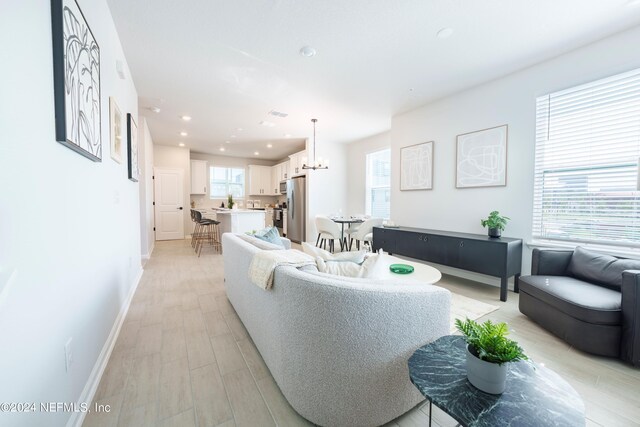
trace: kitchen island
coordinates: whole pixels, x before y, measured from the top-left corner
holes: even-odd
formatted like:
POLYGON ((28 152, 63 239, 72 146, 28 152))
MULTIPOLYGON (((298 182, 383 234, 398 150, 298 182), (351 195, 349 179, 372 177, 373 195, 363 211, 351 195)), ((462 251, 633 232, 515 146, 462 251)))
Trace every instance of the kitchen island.
POLYGON ((219 228, 221 235, 226 232, 241 233, 260 230, 265 227, 265 210, 234 209, 212 208, 214 209, 198 209, 205 217, 214 219, 220 222, 219 228))

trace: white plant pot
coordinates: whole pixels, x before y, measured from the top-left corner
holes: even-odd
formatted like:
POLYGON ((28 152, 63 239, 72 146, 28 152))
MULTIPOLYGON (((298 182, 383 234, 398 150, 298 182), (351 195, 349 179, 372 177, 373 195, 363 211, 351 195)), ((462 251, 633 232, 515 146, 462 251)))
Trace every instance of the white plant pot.
POLYGON ((500 365, 482 360, 469 351, 469 346, 467 346, 467 355, 466 366, 468 379, 472 385, 480 390, 490 394, 502 394, 505 389, 507 369, 507 363, 500 365))

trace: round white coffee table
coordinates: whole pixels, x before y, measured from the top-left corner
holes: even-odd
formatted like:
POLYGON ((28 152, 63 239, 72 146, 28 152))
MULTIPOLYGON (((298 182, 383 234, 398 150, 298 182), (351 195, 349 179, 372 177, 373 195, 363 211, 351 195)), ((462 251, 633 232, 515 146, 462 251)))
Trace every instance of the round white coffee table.
POLYGON ((379 276, 376 277, 382 279, 407 280, 433 284, 439 281, 442 276, 440 271, 433 267, 414 261, 410 261, 393 256, 386 253, 382 253, 383 264, 385 265, 384 271, 378 272, 379 276), (412 266, 415 270, 411 273, 407 274, 400 274, 394 273, 389 270, 389 266, 393 264, 403 264, 412 266))

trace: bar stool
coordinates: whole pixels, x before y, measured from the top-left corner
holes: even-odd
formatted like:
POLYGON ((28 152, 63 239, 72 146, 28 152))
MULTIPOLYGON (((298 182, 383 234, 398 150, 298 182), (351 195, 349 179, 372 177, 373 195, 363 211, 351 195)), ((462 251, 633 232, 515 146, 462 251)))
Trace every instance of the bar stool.
POLYGON ((195 248, 199 258, 204 243, 209 243, 217 251, 221 252, 221 246, 219 232, 219 222, 211 219, 203 218, 201 212, 194 210, 195 229, 192 238, 195 242, 195 248))

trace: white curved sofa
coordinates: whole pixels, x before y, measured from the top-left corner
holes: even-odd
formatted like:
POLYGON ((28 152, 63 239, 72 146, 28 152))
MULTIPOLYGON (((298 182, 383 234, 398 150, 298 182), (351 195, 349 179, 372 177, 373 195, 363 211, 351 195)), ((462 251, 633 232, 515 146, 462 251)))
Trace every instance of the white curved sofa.
MULTIPOLYGON (((449 333, 450 294, 448 290, 432 285, 347 278, 282 266, 276 269, 272 288, 265 291, 249 281, 248 272, 252 256, 261 249, 229 232, 222 237, 223 247, 225 287, 229 299, 253 340, 283 394, 296 411, 311 422, 324 426, 370 426, 383 424, 406 412, 424 399, 409 380, 407 360, 418 347, 449 333)), ((291 244, 283 238, 287 248, 291 244)))

